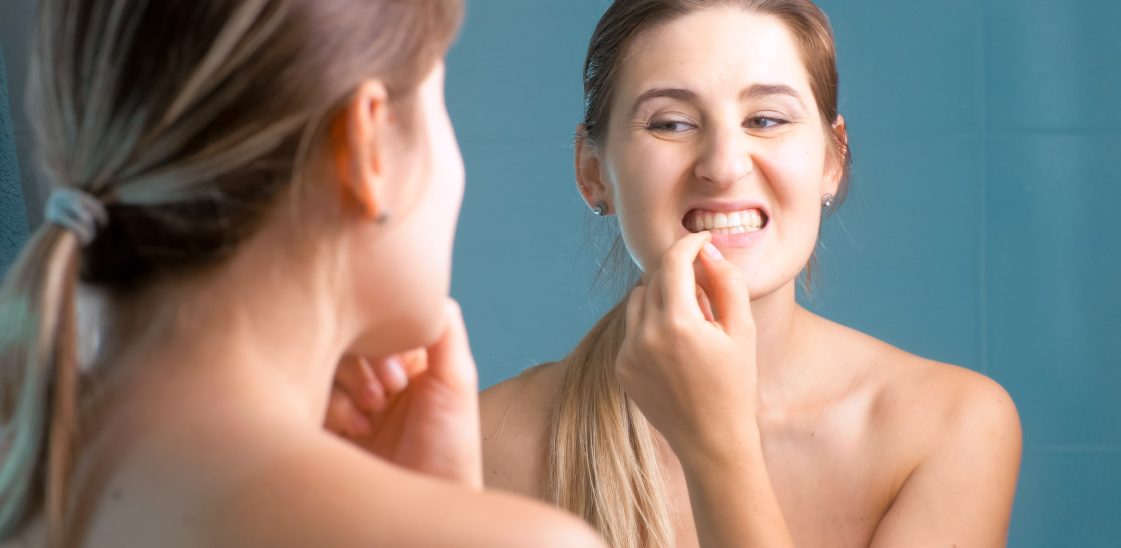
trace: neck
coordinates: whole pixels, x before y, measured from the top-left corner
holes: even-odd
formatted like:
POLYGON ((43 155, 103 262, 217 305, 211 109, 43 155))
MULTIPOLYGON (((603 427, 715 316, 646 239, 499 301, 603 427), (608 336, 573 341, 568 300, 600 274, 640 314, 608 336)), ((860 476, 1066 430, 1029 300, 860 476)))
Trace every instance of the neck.
POLYGON ((808 376, 808 349, 812 346, 807 343, 812 335, 810 323, 811 314, 796 303, 796 280, 792 281, 770 294, 753 300, 751 306, 757 332, 757 363, 759 400, 760 406, 779 405, 794 399, 804 392, 808 376))
POLYGON ((317 425, 322 424, 335 368, 355 332, 341 319, 328 276, 317 265, 327 263, 307 257, 302 261, 283 255, 287 245, 266 232, 244 243, 233 258, 200 278, 154 288, 127 308, 128 321, 115 323, 116 332, 109 339, 118 343, 107 348, 101 359, 126 381, 130 396, 161 405, 195 404, 200 396, 218 406, 238 408, 268 401, 270 412, 287 413, 317 425))

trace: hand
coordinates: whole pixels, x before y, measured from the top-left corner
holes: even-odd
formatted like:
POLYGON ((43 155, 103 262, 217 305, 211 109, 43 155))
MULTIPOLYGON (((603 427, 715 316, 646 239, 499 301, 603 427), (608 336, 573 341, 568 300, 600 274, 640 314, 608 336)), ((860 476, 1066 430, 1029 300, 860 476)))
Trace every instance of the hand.
POLYGON ((445 312, 447 324, 444 333, 432 346, 395 356, 371 360, 348 356, 339 364, 325 424, 328 429, 352 441, 384 459, 411 470, 482 488, 481 446, 478 403, 477 371, 469 347, 461 311, 454 301, 449 300, 445 312))
POLYGON ((616 361, 616 376, 626 393, 664 437, 680 458, 690 452, 705 451, 745 437, 741 434, 754 428, 757 378, 756 361, 756 334, 746 282, 737 268, 723 258, 710 242, 709 232, 685 236, 671 247, 646 282, 633 290, 627 304, 626 334, 616 361), (694 264, 700 261, 700 277, 694 270, 694 264))

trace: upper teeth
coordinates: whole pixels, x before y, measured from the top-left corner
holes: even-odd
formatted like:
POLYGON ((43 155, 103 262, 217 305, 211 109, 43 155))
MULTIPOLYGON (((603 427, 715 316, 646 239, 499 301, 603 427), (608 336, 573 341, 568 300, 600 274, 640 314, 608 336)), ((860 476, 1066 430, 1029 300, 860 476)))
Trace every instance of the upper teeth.
POLYGON ((739 211, 726 212, 693 211, 686 221, 687 228, 694 232, 718 230, 722 232, 729 232, 734 233, 760 230, 763 225, 763 218, 762 213, 758 208, 739 211))

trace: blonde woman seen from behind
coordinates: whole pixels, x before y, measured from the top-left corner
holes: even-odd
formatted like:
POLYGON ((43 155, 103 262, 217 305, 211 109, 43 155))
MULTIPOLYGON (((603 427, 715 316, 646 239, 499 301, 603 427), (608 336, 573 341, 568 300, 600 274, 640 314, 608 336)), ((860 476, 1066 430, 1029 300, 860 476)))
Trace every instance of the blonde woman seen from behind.
POLYGON ((31 110, 44 168, 55 185, 46 217, 4 282, 0 310, 0 546, 107 547, 288 546, 599 546, 596 535, 579 521, 539 503, 482 490, 476 374, 460 312, 448 296, 452 238, 463 190, 462 162, 443 101, 443 57, 462 16, 458 0, 195 0, 46 0, 40 2, 32 68, 31 110), (373 456, 321 429, 337 364, 358 356, 384 356, 372 362, 383 379, 400 381, 389 408, 365 425, 377 441, 373 456), (391 356, 418 348, 425 358, 417 368, 391 356))

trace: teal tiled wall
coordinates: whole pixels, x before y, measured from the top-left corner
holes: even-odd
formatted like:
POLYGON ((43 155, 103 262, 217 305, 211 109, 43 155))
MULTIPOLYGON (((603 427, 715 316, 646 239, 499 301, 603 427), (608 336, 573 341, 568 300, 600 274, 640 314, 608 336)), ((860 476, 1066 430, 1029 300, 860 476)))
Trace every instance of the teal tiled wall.
POLYGON ((27 221, 21 187, 20 164, 16 149, 15 129, 9 106, 8 81, 2 48, 0 51, 0 280, 17 256, 27 236, 27 221))

